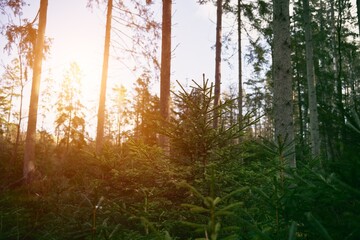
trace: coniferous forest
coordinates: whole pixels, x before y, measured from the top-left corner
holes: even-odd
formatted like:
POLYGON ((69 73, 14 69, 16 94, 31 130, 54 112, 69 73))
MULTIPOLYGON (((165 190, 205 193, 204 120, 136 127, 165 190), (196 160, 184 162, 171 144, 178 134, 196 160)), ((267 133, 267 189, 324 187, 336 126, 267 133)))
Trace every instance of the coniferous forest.
POLYGON ((101 66, 94 107, 85 99, 81 68, 77 62, 70 63, 56 84, 47 69, 54 40, 49 33, 49 9, 55 1, 41 0, 0 0, 2 46, 0 82, 0 239, 105 239, 146 239, 169 240, 173 239, 240 240, 360 240, 360 0, 193 0, 199 7, 207 5, 215 9, 213 45, 214 76, 201 72, 187 85, 172 76, 178 66, 172 64, 177 47, 173 33, 175 0, 83 1, 89 12, 101 8, 103 32, 97 37, 102 41, 101 66), (112 60, 118 57, 132 60, 134 71, 130 87, 120 80, 110 85, 112 60), (230 91, 225 86, 222 68, 229 63, 237 73, 232 77, 237 86, 230 91), (233 18, 233 28, 224 27, 224 18, 233 18), (34 4, 38 7, 33 16, 25 14, 34 4))

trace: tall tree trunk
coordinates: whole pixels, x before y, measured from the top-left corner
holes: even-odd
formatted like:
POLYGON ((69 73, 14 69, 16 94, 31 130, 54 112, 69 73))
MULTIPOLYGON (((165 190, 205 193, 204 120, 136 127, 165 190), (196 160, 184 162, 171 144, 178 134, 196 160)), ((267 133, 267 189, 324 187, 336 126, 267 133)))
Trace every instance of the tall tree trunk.
POLYGON ((340 113, 340 120, 341 126, 340 131, 341 137, 344 141, 345 137, 345 112, 343 100, 344 98, 342 90, 343 88, 343 80, 342 82, 343 74, 343 66, 342 61, 343 63, 342 48, 342 37, 343 19, 344 1, 342 0, 337 0, 338 6, 338 17, 336 30, 337 34, 337 46, 338 64, 337 83, 336 87, 337 91, 337 101, 338 109, 340 113))
MULTIPOLYGON (((334 82, 336 81, 338 77, 339 67, 339 58, 337 49, 336 36, 336 30, 335 7, 335 0, 331 0, 330 3, 330 17, 331 37, 331 42, 333 58, 333 64, 334 78, 334 82)), ((334 87, 330 93, 332 96, 331 92, 336 92, 336 87, 334 87)), ((331 104, 336 104, 332 102, 331 104)))
MULTIPOLYGON (((304 125, 303 108, 303 104, 301 84, 302 77, 300 74, 300 68, 299 63, 296 63, 294 68, 296 69, 295 75, 296 77, 297 93, 298 97, 297 102, 298 111, 299 117, 298 115, 299 127, 299 137, 300 151, 299 158, 302 159, 304 146, 304 125)), ((295 58, 298 62, 299 56, 299 48, 297 45, 295 48, 295 58)), ((295 28, 294 31, 296 31, 295 28)))
POLYGON ((320 155, 320 146, 319 127, 318 118, 317 103, 317 99, 315 77, 314 65, 313 52, 313 42, 311 24, 309 0, 303 0, 304 16, 305 33, 306 51, 306 64, 307 72, 308 94, 308 98, 310 114, 310 129, 311 143, 312 154, 315 158, 320 155))
POLYGON ((219 111, 217 108, 220 104, 221 73, 221 61, 222 43, 221 39, 222 35, 222 20, 223 4, 223 0, 217 0, 217 11, 216 32, 216 40, 215 49, 216 47, 215 54, 215 79, 214 108, 215 108, 214 115, 214 122, 213 124, 214 128, 218 128, 219 118, 219 111))
POLYGON ((38 107, 39 93, 41 76, 42 68, 42 64, 44 44, 47 15, 48 0, 41 0, 40 3, 39 24, 38 31, 34 53, 33 74, 31 94, 30 100, 29 111, 29 116, 27 130, 24 155, 23 176, 27 182, 31 181, 31 175, 35 170, 35 154, 36 132, 36 128, 38 107))
MULTIPOLYGON (((293 142, 294 138, 293 109, 292 75, 291 70, 291 57, 290 34, 289 0, 273 0, 273 25, 274 37, 273 41, 274 53, 273 58, 274 100, 274 106, 275 134, 275 138, 280 140, 284 144, 293 144, 290 146, 294 146, 293 142)), ((288 166, 294 169, 296 166, 295 154, 292 154, 286 158, 288 166)), ((294 147, 291 147, 290 151, 294 153, 294 147)))
MULTIPOLYGON (((170 87, 171 65, 171 42, 172 8, 172 0, 163 0, 162 19, 162 42, 161 59, 160 90, 160 109, 161 115, 165 121, 170 121, 170 87)), ((160 144, 163 148, 166 153, 169 153, 169 139, 165 136, 161 135, 160 138, 160 144)))
MULTIPOLYGON (((335 88, 334 86, 335 92, 335 99, 333 104, 336 105, 337 116, 338 125, 339 127, 334 135, 338 135, 332 140, 341 144, 335 144, 341 148, 335 149, 334 157, 338 155, 342 152, 342 141, 344 138, 344 126, 345 122, 344 113, 343 97, 342 90, 342 57, 341 44, 342 18, 342 5, 340 0, 337 0, 338 6, 338 15, 336 20, 335 13, 335 8, 336 0, 330 0, 330 16, 331 20, 330 21, 332 32, 331 40, 333 55, 334 76, 335 88)), ((329 141, 333 139, 331 137, 329 141)))
POLYGON ((241 0, 238 0, 237 18, 238 24, 238 113, 238 123, 241 130, 243 117, 242 113, 243 109, 242 110, 243 101, 243 97, 242 78, 242 42, 241 44, 242 39, 241 35, 242 31, 241 27, 242 23, 241 14, 241 0))
POLYGON ((96 148, 96 152, 97 154, 101 153, 103 145, 104 132, 105 112, 106 93, 106 89, 108 74, 109 53, 110 43, 111 24, 112 16, 113 0, 108 0, 107 11, 106 29, 105 33, 105 37, 104 52, 103 59, 102 74, 100 94, 98 113, 97 118, 98 118, 97 125, 96 148))
MULTIPOLYGON (((17 127, 16 138, 12 156, 12 160, 13 162, 16 161, 18 154, 18 150, 20 139, 20 135, 22 119, 22 111, 23 107, 24 91, 25 83, 27 80, 27 73, 26 68, 24 72, 23 71, 22 51, 19 49, 18 48, 19 66, 19 78, 21 86, 20 93, 20 100, 19 113, 19 117, 17 127)), ((19 21, 21 25, 21 19, 19 15, 19 21)), ((21 35, 21 39, 20 42, 24 41, 23 40, 23 38, 21 35)))
POLYGON ((18 154, 18 149, 20 141, 20 135, 22 119, 23 97, 24 99, 24 86, 22 78, 22 64, 20 61, 20 77, 21 83, 20 98, 19 115, 19 117, 17 125, 16 139, 14 148, 12 158, 13 162, 16 161, 18 154))
POLYGON ((299 120, 299 139, 301 150, 301 156, 302 154, 302 148, 304 145, 304 126, 303 121, 302 104, 301 88, 300 79, 298 72, 297 72, 296 76, 297 80, 297 84, 298 104, 299 120))
POLYGON ((360 35, 360 0, 358 0, 356 1, 357 13, 358 24, 359 32, 359 37, 360 35))
MULTIPOLYGON (((67 129, 66 144, 66 148, 65 157, 69 152, 70 138, 71 134, 72 120, 72 116, 73 118, 72 110, 70 110, 69 113, 69 120, 67 129)), ((73 105, 72 103, 71 105, 73 105)))
POLYGON ((9 103, 8 103, 9 105, 7 118, 6 131, 6 138, 7 140, 11 140, 10 122, 11 121, 12 109, 12 105, 14 93, 14 86, 12 83, 11 88, 9 103))

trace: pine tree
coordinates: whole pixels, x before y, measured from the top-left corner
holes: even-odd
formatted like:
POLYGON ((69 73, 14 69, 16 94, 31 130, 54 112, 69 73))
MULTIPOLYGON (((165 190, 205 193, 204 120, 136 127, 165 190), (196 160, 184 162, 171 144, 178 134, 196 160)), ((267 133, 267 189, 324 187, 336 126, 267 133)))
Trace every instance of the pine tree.
POLYGON ((97 126, 96 145, 96 151, 98 154, 102 152, 104 133, 105 111, 106 93, 106 89, 108 74, 109 54, 110 42, 111 26, 112 14, 113 4, 113 0, 107 0, 107 12, 105 38, 104 50, 103 59, 102 76, 101 81, 100 94, 98 112, 97 118, 98 118, 97 126))
POLYGON ((237 5, 237 13, 238 33, 238 122, 240 125, 243 119, 243 88, 242 69, 242 23, 242 19, 241 17, 242 13, 241 4, 241 0, 238 0, 237 5))
POLYGON ((356 0, 357 13, 358 25, 359 32, 358 33, 360 37, 360 0, 356 0))
MULTIPOLYGON (((273 29, 274 33, 273 44, 273 68, 274 90, 274 105, 275 137, 277 140, 286 145, 293 144, 294 138, 293 112, 292 91, 291 53, 290 34, 289 0, 273 0, 273 29)), ((287 160, 287 164, 292 168, 296 167, 295 155, 291 154, 287 160)), ((294 148, 290 150, 294 153, 294 148)))
MULTIPOLYGON (((12 156, 12 160, 17 159, 18 148, 20 143, 20 137, 21 125, 23 117, 23 109, 24 89, 27 82, 27 69, 24 70, 24 64, 21 60, 21 54, 19 59, 15 59, 12 61, 12 65, 6 67, 3 77, 11 85, 5 86, 5 90, 7 87, 9 91, 8 96, 9 100, 9 104, 7 122, 8 126, 14 124, 16 127, 16 131, 15 142, 12 156), (13 102, 17 100, 18 104, 17 103, 18 110, 13 111, 13 102), (17 119, 17 123, 12 123, 11 116, 13 116, 17 119)), ((11 137, 9 131, 7 136, 11 137)))
POLYGON ((43 53, 45 37, 45 31, 47 18, 47 14, 48 0, 40 0, 39 22, 39 26, 34 53, 33 75, 32 82, 31 94, 29 110, 29 116, 27 130, 25 148, 24 157, 24 161, 23 176, 26 181, 31 181, 31 175, 35 170, 35 154, 36 132, 37 114, 39 94, 40 82, 41 78, 42 66, 43 53))
POLYGON ((222 42, 222 26, 223 4, 223 0, 217 0, 216 5, 217 10, 216 25, 216 33, 215 54, 215 77, 214 98, 214 122, 213 124, 214 128, 217 128, 219 123, 219 112, 216 107, 220 105, 221 82, 221 64, 222 42))
POLYGON ((317 102, 317 98, 315 78, 314 64, 313 51, 313 42, 311 24, 310 8, 308 0, 303 0, 304 16, 305 39, 306 43, 306 58, 307 74, 308 94, 308 98, 310 114, 310 128, 311 142, 312 154, 315 158, 320 155, 320 147, 319 126, 318 119, 317 102))
POLYGON ((155 96, 150 93, 150 81, 149 77, 144 74, 136 80, 135 93, 134 100, 132 109, 133 109, 134 128, 134 136, 135 140, 144 142, 146 144, 151 145, 155 145, 157 142, 157 130, 155 122, 158 116, 160 108, 159 103, 159 97, 155 96))
MULTIPOLYGON (((171 31, 172 25, 171 27, 172 21, 172 0, 163 0, 162 19, 162 41, 161 60, 160 91, 160 109, 161 115, 165 121, 170 121, 170 101, 171 103, 170 94, 170 88, 171 66, 171 31)), ((160 143, 163 148, 165 152, 169 153, 169 141, 166 136, 160 136, 160 143)))

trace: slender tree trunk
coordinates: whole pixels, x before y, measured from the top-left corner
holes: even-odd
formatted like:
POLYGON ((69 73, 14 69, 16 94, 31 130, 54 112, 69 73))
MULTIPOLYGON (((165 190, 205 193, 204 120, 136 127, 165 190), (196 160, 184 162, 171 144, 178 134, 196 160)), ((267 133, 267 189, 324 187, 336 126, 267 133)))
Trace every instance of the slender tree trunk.
MULTIPOLYGON (((301 52, 299 45, 295 45, 295 54, 294 58, 296 59, 294 65, 293 69, 295 77, 296 84, 297 98, 298 117, 299 127, 299 139, 300 151, 299 158, 301 159, 303 155, 304 137, 304 126, 303 107, 302 86, 301 82, 303 78, 302 77, 300 73, 301 69, 301 65, 299 60, 299 49, 301 52)), ((297 30, 298 29, 293 28, 293 33, 294 35, 297 30)), ((301 57, 303 53, 300 53, 301 57)))
MULTIPOLYGON (((26 71, 25 69, 25 74, 23 74, 23 68, 22 53, 20 49, 18 49, 19 65, 19 72, 20 88, 21 86, 20 93, 20 100, 19 113, 19 117, 17 127, 16 138, 14 147, 12 157, 13 162, 16 161, 18 153, 18 148, 20 140, 20 135, 22 119, 23 100, 24 98, 24 87, 25 83, 23 82, 27 80, 27 76, 26 71)), ((19 15, 19 21, 21 24, 21 19, 19 15)), ((24 41, 23 40, 21 35, 21 39, 20 42, 24 41)))
POLYGON ((342 61, 343 63, 342 48, 342 38, 343 18, 343 14, 344 4, 343 0, 338 0, 338 18, 336 30, 337 34, 337 47, 338 63, 337 84, 336 88, 337 90, 337 96, 338 108, 340 113, 340 117, 341 127, 340 132, 342 139, 345 139, 345 114, 344 105, 343 101, 344 97, 342 92, 343 86, 342 76, 343 72, 343 66, 342 61))
POLYGON ((10 125, 12 109, 12 105, 14 92, 14 87, 12 83, 11 89, 9 102, 9 106, 7 119, 6 130, 6 139, 11 140, 10 129, 10 125))
MULTIPOLYGON (((342 5, 340 1, 341 0, 337 0, 338 6, 338 16, 336 20, 335 13, 335 8, 336 0, 330 0, 330 18, 331 18, 330 22, 332 30, 331 42, 333 50, 334 82, 336 83, 334 88, 336 93, 332 95, 334 95, 335 99, 333 104, 337 106, 338 115, 337 116, 339 128, 335 135, 337 134, 335 141, 341 143, 344 138, 344 119, 345 121, 344 114, 343 98, 342 89, 342 63, 341 40, 342 18, 342 5)), ((337 144, 340 148, 335 149, 335 153, 333 156, 339 155, 342 151, 342 144, 337 144)), ((332 141, 331 137, 329 141, 332 141)))
MULTIPOLYGON (((229 115, 231 116, 224 116, 224 121, 226 121, 226 119, 229 119, 229 125, 232 126, 234 125, 234 107, 232 103, 229 107, 230 108, 229 111, 229 115)), ((231 89, 230 90, 231 92, 231 89)))
POLYGON ((299 120, 299 124, 300 146, 303 147, 304 141, 304 130, 303 119, 302 108, 302 104, 301 89, 300 78, 297 72, 297 86, 298 102, 299 120))
POLYGON ((242 42, 241 44, 242 39, 241 35, 242 31, 241 27, 242 23, 241 14, 241 0, 238 0, 238 10, 237 14, 238 28, 238 113, 238 123, 241 130, 242 126, 242 123, 243 117, 242 113, 243 109, 242 110, 243 101, 243 97, 242 78, 242 42))
MULTIPOLYGON (((12 158, 13 161, 16 161, 18 153, 18 148, 20 141, 20 135, 22 119, 22 115, 23 101, 24 96, 23 92, 24 90, 24 86, 22 82, 22 73, 20 73, 21 84, 20 99, 19 113, 19 117, 17 125, 17 129, 15 145, 14 148, 12 158)), ((22 71, 22 67, 20 67, 20 71, 22 71)))
MULTIPOLYGON (((357 110, 357 93, 355 85, 356 78, 355 70, 353 65, 349 65, 349 70, 348 70, 350 74, 350 81, 349 83, 351 91, 350 92, 350 104, 353 109, 357 110)), ((353 62, 354 61, 352 57, 350 61, 351 62, 353 62)))
POLYGON ((320 155, 320 144, 319 127, 317 105, 317 99, 315 77, 314 65, 313 52, 313 44, 311 22, 309 0, 303 0, 304 16, 305 33, 306 51, 306 62, 307 72, 308 94, 308 98, 310 114, 310 131, 311 141, 312 154, 315 158, 320 155))
POLYGON ((35 153, 36 133, 36 129, 38 106, 39 94, 42 66, 43 53, 44 45, 46 24, 47 18, 47 14, 48 0, 41 0, 40 3, 39 28, 34 51, 33 76, 31 93, 29 109, 29 116, 27 130, 24 156, 23 177, 27 182, 31 181, 31 175, 35 170, 35 153))
POLYGON ((219 111, 220 110, 216 109, 220 104, 221 81, 221 63, 222 41, 221 42, 222 35, 222 24, 223 0, 217 0, 217 14, 216 29, 215 58, 215 79, 214 108, 215 108, 214 115, 214 122, 213 124, 214 128, 217 128, 219 123, 219 111))
MULTIPOLYGON (((299 70, 300 70, 298 65, 297 63, 295 67, 296 69, 296 76, 297 92, 298 98, 297 103, 299 118, 299 133, 300 153, 300 160, 302 156, 303 155, 304 137, 304 126, 303 108, 303 101, 301 91, 301 81, 302 77, 300 75, 299 70)), ((299 56, 298 47, 295 47, 295 58, 298 59, 299 59, 298 54, 299 56)))
MULTIPOLYGON (((330 3, 330 15, 331 21, 330 19, 331 31, 331 40, 333 59, 333 64, 334 78, 335 82, 337 78, 339 70, 338 68, 339 64, 339 58, 337 50, 336 35, 336 30, 335 21, 336 23, 335 15, 335 11, 334 7, 335 3, 335 0, 331 0, 330 3)), ((335 88, 329 93, 336 91, 336 88, 335 88)))
MULTIPOLYGON (((273 0, 273 27, 274 35, 273 44, 274 50, 273 61, 274 77, 273 75, 274 83, 274 106, 275 134, 275 138, 280 140, 282 143, 287 144, 293 143, 294 137, 293 110, 293 97, 292 84, 291 61, 290 29, 289 4, 289 0, 273 0)), ((291 154, 287 159, 287 164, 292 168, 296 167, 295 155, 291 154)), ((289 151, 294 152, 294 147, 292 147, 289 151)))
POLYGON ((121 147, 122 145, 122 138, 121 133, 122 127, 121 129, 121 124, 119 124, 118 129, 118 136, 119 134, 118 141, 118 146, 121 147))
MULTIPOLYGON (((170 87, 171 65, 171 45, 172 11, 172 0, 163 0, 162 19, 162 42, 161 59, 160 90, 160 111, 162 118, 166 121, 170 121, 170 87)), ((169 154, 170 148, 169 143, 169 139, 165 136, 161 135, 160 138, 160 144, 166 153, 169 154)))
POLYGON ((98 118, 97 125, 96 148, 96 152, 97 154, 101 153, 103 145, 104 132, 105 112, 106 93, 106 89, 108 74, 109 53, 110 43, 111 24, 112 16, 113 0, 108 0, 107 11, 106 29, 105 34, 105 39, 104 50, 103 61, 102 74, 100 94, 98 113, 97 118, 98 118))
MULTIPOLYGON (((69 152, 69 148, 70 140, 71 133, 72 119, 72 115, 73 115, 71 110, 70 109, 69 116, 69 120, 67 132, 66 141, 66 154, 65 152, 66 156, 69 152)), ((72 103, 71 105, 73 105, 72 103)))
POLYGON ((360 0, 358 0, 356 1, 357 11, 357 17, 358 21, 359 35, 360 37, 360 0))

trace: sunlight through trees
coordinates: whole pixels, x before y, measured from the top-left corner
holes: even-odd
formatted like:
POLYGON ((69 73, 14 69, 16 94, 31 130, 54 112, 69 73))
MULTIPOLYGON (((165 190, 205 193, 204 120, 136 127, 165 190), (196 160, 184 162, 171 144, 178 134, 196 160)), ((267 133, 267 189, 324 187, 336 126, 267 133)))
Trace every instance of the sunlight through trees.
POLYGON ((141 240, 209 239, 279 240, 360 239, 360 82, 359 1, 351 0, 312 1, 268 0, 224 0, 172 1, 138 0, 120 1, 112 0, 54 1, 0 0, 0 45, 4 52, 1 56, 0 75, 0 239, 118 239, 141 240))

